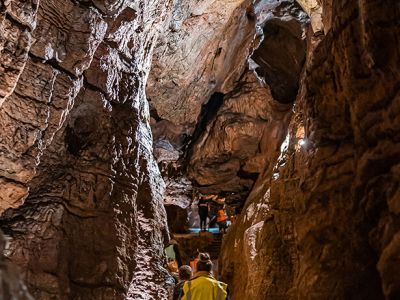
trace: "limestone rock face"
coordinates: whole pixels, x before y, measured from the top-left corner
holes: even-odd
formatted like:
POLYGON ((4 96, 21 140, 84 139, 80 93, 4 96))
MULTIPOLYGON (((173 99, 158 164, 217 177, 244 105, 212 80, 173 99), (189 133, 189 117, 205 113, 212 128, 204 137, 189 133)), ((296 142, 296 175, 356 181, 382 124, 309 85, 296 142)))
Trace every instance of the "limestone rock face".
POLYGON ((321 1, 315 0, 297 0, 297 1, 308 15, 310 16, 312 29, 315 33, 319 33, 324 30, 325 30, 326 33, 329 28, 324 23, 322 19, 323 17, 323 8, 321 5, 321 1))
POLYGON ((215 118, 209 125, 193 146, 189 167, 189 174, 199 186, 199 190, 204 193, 226 195, 228 202, 243 202, 251 189, 256 178, 263 171, 261 167, 271 163, 268 153, 275 154, 286 132, 285 121, 290 115, 290 105, 280 104, 273 99, 268 89, 263 86, 253 72, 249 72, 232 92, 224 96, 224 101, 215 118))
MULTIPOLYGON (((395 1, 297 0, 152 0, 8 0, 0 2, 0 225, 9 242, 0 257, 1 299, 32 299, 117 300, 168 299, 172 279, 164 268, 164 246, 169 237, 168 227, 175 232, 187 232, 191 224, 194 190, 226 197, 226 203, 243 209, 224 239, 218 267, 221 279, 228 283, 234 299, 400 299, 400 239, 400 86, 399 4, 395 1)), ((185 259, 189 259, 198 247, 206 249, 214 242, 210 234, 206 239, 181 234, 185 259)))
POLYGON ((277 158, 275 168, 266 167, 253 188, 240 217, 225 239, 219 267, 222 278, 233 288, 233 299, 249 298, 254 299, 397 299, 400 294, 398 281, 399 257, 399 172, 399 118, 400 100, 398 90, 400 75, 398 68, 400 58, 398 17, 400 8, 397 4, 364 0, 351 2, 339 1, 322 1, 323 13, 322 19, 331 25, 325 36, 316 38, 309 34, 307 60, 287 137, 277 158))
POLYGON ((34 0, 26 1, 21 1, 2 1, 0 4, 0 22, 1 26, 0 33, 0 55, 1 59, 0 66, 0 108, 4 101, 13 91, 28 59, 28 53, 32 44, 32 32, 36 26, 36 19, 38 8, 38 2, 34 0))
POLYGON ((144 88, 156 39, 163 26, 170 5, 163 1, 57 1, 53 0, 23 1, 1 1, 0 8, 0 186, 0 209, 15 208, 3 212, 0 225, 11 238, 6 256, 19 266, 30 291, 36 299, 166 299, 169 276, 163 268, 163 243, 168 236, 165 211, 162 204, 163 182, 152 153, 152 140, 149 123, 149 113, 144 88))
POLYGON ((253 54, 251 58, 258 66, 256 69, 257 74, 261 77, 270 88, 273 98, 282 103, 293 103, 298 92, 300 75, 305 61, 306 49, 305 34, 309 19, 305 12, 293 1, 265 1, 258 4, 255 9, 259 26, 263 29, 263 38, 260 44, 253 54))
MULTIPOLYGON (((154 135, 154 152, 160 167, 168 169, 167 165, 180 165, 185 169, 188 164, 207 164, 206 158, 214 153, 194 154, 200 156, 193 159, 190 158, 195 147, 202 153, 204 149, 194 145, 200 137, 205 140, 207 135, 203 132, 217 113, 225 94, 238 94, 238 83, 247 69, 247 59, 256 43, 256 23, 252 1, 244 0, 223 1, 219 0, 195 1, 177 1, 173 2, 173 8, 168 20, 169 25, 158 40, 153 57, 152 67, 146 89, 150 104, 152 119, 151 125, 154 135)), ((166 173, 164 177, 168 187, 164 202, 168 205, 167 210, 175 215, 180 210, 179 216, 184 216, 186 225, 187 215, 181 209, 191 203, 192 187, 178 182, 188 180, 187 176, 199 186, 205 183, 199 176, 211 176, 210 181, 215 181, 219 168, 210 173, 197 174, 199 166, 195 165, 195 171, 178 178, 172 178, 166 173), (170 206, 171 195, 176 196, 175 201, 177 206, 170 206), (170 187, 180 190, 172 192, 170 187), (184 195, 183 199, 179 194, 184 195)), ((212 192, 218 190, 222 183, 230 181, 229 186, 223 192, 232 191, 232 185, 236 185, 235 190, 242 190, 247 194, 253 183, 252 179, 241 179, 234 174, 242 168, 236 164, 240 161, 233 157, 231 163, 227 157, 232 149, 215 149, 210 151, 223 151, 210 160, 219 160, 214 165, 223 164, 222 160, 235 166, 225 180, 211 183, 219 185, 216 189, 211 188, 203 192, 212 192)), ((253 132, 252 142, 257 143, 255 135, 263 131, 262 127, 253 132)), ((248 119, 245 131, 255 127, 248 119)), ((244 141, 246 133, 241 134, 242 141, 237 142, 236 148, 244 141)), ((250 150, 249 155, 256 154, 257 150, 250 150)), ((235 118, 229 117, 231 122, 235 122, 235 118)), ((189 208, 187 214, 191 213, 189 208)))
POLYGON ((157 43, 153 59, 153 63, 147 87, 148 96, 161 119, 167 120, 176 125, 186 126, 193 131, 201 110, 202 104, 206 103, 213 92, 227 92, 233 88, 234 84, 243 72, 255 33, 255 21, 251 14, 252 2, 247 0, 224 0, 186 1, 176 0, 168 29, 160 38, 157 43))
MULTIPOLYGON (((3 255, 0 255, 0 277, 1 281, 0 298, 2 299, 25 300, 32 300, 34 299, 29 293, 26 286, 22 280, 18 271, 11 263, 6 261, 3 255)), ((0 250, 2 254, 6 244, 6 242, 2 233, 0 232, 0 250)))
POLYGON ((246 1, 206 1, 200 6, 176 4, 174 12, 178 10, 183 21, 176 23, 177 14, 172 14, 170 27, 160 39, 153 60, 153 64, 147 88, 153 113, 152 125, 155 143, 155 153, 159 161, 170 162, 184 159, 188 169, 188 176, 201 192, 226 196, 229 201, 242 205, 264 165, 269 163, 269 152, 276 153, 285 131, 291 106, 298 89, 298 82, 306 55, 305 30, 310 19, 294 1, 268 1, 258 1, 255 5, 246 1), (272 137, 273 143, 263 142, 272 137), (247 60, 251 56, 250 65, 247 60))
POLYGON ((192 196, 193 194, 193 187, 192 183, 184 173, 182 166, 175 163, 165 163, 165 160, 161 165, 161 169, 162 175, 165 181, 165 191, 163 196, 163 200, 167 214, 168 223, 170 231, 177 233, 187 233, 192 224, 190 223, 192 212, 191 206, 193 202, 192 196))

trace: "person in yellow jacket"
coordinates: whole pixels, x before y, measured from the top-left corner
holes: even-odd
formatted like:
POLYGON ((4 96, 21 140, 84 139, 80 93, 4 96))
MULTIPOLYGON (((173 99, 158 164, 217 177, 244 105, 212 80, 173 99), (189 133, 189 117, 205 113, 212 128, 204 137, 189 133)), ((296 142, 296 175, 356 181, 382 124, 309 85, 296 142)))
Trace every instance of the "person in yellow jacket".
POLYGON ((191 280, 185 282, 183 289, 183 293, 182 300, 228 300, 227 284, 224 283, 217 280, 212 276, 212 272, 213 264, 208 253, 199 253, 199 260, 197 264, 197 271, 191 280))

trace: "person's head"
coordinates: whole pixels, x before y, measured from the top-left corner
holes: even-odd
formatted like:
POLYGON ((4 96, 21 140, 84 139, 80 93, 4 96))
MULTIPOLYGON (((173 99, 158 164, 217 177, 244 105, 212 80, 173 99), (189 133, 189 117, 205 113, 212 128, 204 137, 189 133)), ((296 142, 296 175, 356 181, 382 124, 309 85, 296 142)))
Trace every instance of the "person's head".
POLYGON ((213 267, 213 264, 208 253, 200 253, 199 256, 199 260, 197 263, 197 271, 202 271, 211 272, 213 267))
POLYGON ((192 270, 190 266, 186 265, 182 265, 179 269, 179 279, 182 280, 190 280, 192 272, 192 270))

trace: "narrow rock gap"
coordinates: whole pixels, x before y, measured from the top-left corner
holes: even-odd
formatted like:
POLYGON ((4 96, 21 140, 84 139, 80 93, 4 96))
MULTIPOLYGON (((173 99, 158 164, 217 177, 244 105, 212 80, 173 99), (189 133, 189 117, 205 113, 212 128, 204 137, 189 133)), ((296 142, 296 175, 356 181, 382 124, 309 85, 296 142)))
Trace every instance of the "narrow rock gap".
POLYGON ((191 137, 190 136, 190 141, 185 141, 188 145, 187 155, 187 159, 190 159, 191 154, 193 145, 197 142, 200 137, 215 118, 219 110, 223 104, 224 98, 224 94, 219 92, 214 92, 211 96, 209 100, 203 105, 195 128, 191 137))

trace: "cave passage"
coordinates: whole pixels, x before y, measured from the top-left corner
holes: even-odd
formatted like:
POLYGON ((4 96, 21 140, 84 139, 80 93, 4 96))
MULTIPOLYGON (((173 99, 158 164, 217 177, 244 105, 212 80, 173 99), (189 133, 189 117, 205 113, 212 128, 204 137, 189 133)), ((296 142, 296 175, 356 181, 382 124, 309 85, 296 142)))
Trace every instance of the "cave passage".
POLYGON ((352 0, 201 0, 136 0, 81 1, 69 0, 0 0, 0 300, 227 300, 242 300, 374 299, 400 300, 400 1, 352 0))

